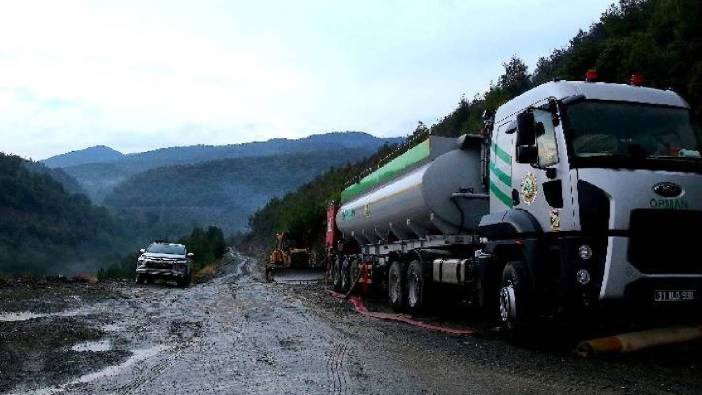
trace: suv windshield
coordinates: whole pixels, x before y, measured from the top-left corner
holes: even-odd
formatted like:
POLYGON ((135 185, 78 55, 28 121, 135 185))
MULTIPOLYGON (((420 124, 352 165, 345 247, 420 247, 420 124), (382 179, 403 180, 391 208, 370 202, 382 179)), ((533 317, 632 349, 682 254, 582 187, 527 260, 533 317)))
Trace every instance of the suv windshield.
POLYGON ((659 159, 672 160, 699 161, 700 153, 699 131, 692 120, 689 109, 644 104, 597 101, 584 101, 568 106, 567 113, 569 128, 569 141, 572 155, 582 163, 589 158, 613 158, 653 160, 659 159))
POLYGON ((183 245, 175 244, 171 244, 153 243, 148 247, 147 252, 152 253, 164 254, 179 255, 186 255, 186 250, 183 245))

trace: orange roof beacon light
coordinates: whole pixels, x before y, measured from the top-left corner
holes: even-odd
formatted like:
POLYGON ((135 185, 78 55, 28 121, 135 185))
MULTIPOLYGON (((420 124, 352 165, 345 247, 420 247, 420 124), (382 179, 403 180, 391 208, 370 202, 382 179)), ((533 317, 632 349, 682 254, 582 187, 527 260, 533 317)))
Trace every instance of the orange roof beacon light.
POLYGON ((635 73, 631 75, 630 79, 629 84, 633 86, 642 86, 644 83, 644 76, 638 73, 635 73))
POLYGON ((591 69, 587 71, 585 75, 585 81, 588 82, 595 82, 597 81, 599 77, 598 73, 595 69, 591 69))

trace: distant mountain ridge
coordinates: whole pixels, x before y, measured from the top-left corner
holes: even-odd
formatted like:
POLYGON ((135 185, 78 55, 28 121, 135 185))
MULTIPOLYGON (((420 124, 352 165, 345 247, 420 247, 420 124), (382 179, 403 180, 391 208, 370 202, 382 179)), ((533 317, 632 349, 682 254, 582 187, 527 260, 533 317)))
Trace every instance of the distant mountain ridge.
POLYGON ((322 149, 357 148, 373 146, 377 147, 385 143, 391 144, 400 143, 404 139, 400 137, 382 138, 376 137, 364 132, 347 131, 311 135, 307 137, 296 139, 280 138, 236 144, 218 145, 204 145, 180 146, 161 148, 144 152, 125 154, 106 146, 101 145, 54 156, 40 161, 49 167, 69 167, 87 164, 120 162, 127 164, 147 164, 150 168, 181 163, 193 163, 224 158, 271 155, 279 153, 302 152, 309 152, 322 149))
POLYGON ((122 158, 126 155, 109 147, 101 145, 91 147, 62 154, 51 157, 40 162, 50 168, 60 168, 85 164, 90 163, 101 163, 114 161, 122 158))
POLYGON ((214 146, 215 145, 200 145, 164 148, 145 152, 126 155, 121 162, 133 164, 138 163, 149 163, 153 165, 164 165, 182 163, 194 163, 217 159, 272 155, 277 154, 299 152, 313 152, 321 150, 330 150, 348 148, 376 148, 386 143, 393 144, 401 142, 403 138, 379 138, 363 132, 348 131, 350 132, 335 132, 313 135, 298 139, 276 138, 264 141, 214 146))
POLYGON ((125 217, 147 222, 163 228, 173 229, 175 234, 182 230, 178 227, 195 225, 216 225, 229 234, 247 229, 249 216, 273 198, 279 198, 333 167, 345 166, 366 157, 369 153, 363 148, 347 148, 337 150, 254 157, 230 158, 185 165, 178 165, 156 168, 134 175, 118 185, 104 198, 104 203, 125 217))
POLYGON ((63 167, 64 171, 77 180, 93 201, 100 202, 120 183, 132 176, 151 169, 167 166, 192 164, 223 159, 227 159, 305 153, 315 153, 346 149, 360 150, 366 156, 376 152, 378 148, 386 144, 395 144, 401 142, 404 138, 379 138, 363 132, 333 132, 324 134, 313 135, 298 139, 273 139, 265 141, 217 146, 203 145, 164 148, 145 152, 124 155, 118 158, 110 158, 102 162, 93 162, 63 167))

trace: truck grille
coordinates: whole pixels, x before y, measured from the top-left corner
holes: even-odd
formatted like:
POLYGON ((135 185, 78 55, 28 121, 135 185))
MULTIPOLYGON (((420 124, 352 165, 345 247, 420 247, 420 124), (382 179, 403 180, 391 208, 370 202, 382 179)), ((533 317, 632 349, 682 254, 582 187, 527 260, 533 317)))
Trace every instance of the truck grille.
POLYGON ((641 272, 649 274, 702 274, 702 259, 700 259, 700 248, 696 248, 701 240, 698 233, 702 227, 702 212, 687 210, 672 210, 640 209, 633 210, 630 219, 630 229, 631 233, 628 254, 629 262, 641 272))

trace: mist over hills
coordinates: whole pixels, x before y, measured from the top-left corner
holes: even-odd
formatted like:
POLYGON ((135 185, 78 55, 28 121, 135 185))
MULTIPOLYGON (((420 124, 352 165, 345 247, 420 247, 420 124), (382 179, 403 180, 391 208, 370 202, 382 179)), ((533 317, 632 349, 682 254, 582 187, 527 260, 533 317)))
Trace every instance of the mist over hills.
POLYGON ((227 234, 245 230, 248 224, 248 217, 272 198, 282 196, 333 167, 344 166, 362 159, 368 155, 367 150, 360 148, 347 148, 338 150, 216 160, 194 164, 163 167, 152 169, 133 176, 116 186, 113 192, 106 196, 104 203, 122 216, 149 223, 160 229, 178 230, 184 226, 188 228, 195 224, 203 226, 214 225, 221 227, 227 234))
MULTIPOLYGON (((284 154, 325 152, 343 149, 354 149, 369 155, 385 144, 393 144, 401 142, 403 138, 379 138, 363 132, 334 132, 297 139, 273 139, 265 141, 217 146, 203 145, 164 148, 145 152, 117 156, 108 154, 101 160, 95 160, 99 155, 90 156, 91 162, 79 162, 86 157, 84 150, 57 156, 44 160, 44 164, 74 163, 66 166, 59 166, 69 175, 76 179, 89 197, 96 202, 102 202, 118 184, 139 173, 155 168, 183 164, 190 164, 230 158, 261 157, 284 154)), ((87 149, 94 153, 96 149, 87 149)))
POLYGON ((65 271, 71 272, 97 267, 103 258, 125 243, 126 239, 119 225, 105 208, 92 205, 84 195, 69 193, 55 178, 57 173, 46 171, 16 156, 0 154, 0 273, 53 273, 65 271))
POLYGON ((218 226, 228 233, 246 230, 251 214, 275 197, 281 197, 333 167, 343 168, 374 153, 381 147, 402 139, 380 139, 364 133, 333 133, 298 140, 276 139, 265 142, 225 146, 176 147, 136 154, 123 155, 107 147, 94 147, 58 156, 43 162, 33 162, 11 155, 0 154, 0 273, 71 273, 97 270, 151 240, 161 238, 176 239, 191 232, 194 226, 218 226), (100 202, 90 201, 85 195, 96 196, 96 191, 104 197, 100 202))
POLYGON ((40 162, 26 160, 21 162, 26 169, 33 173, 46 174, 61 184, 65 191, 70 194, 85 194, 85 192, 76 179, 69 175, 60 168, 51 168, 40 162))

